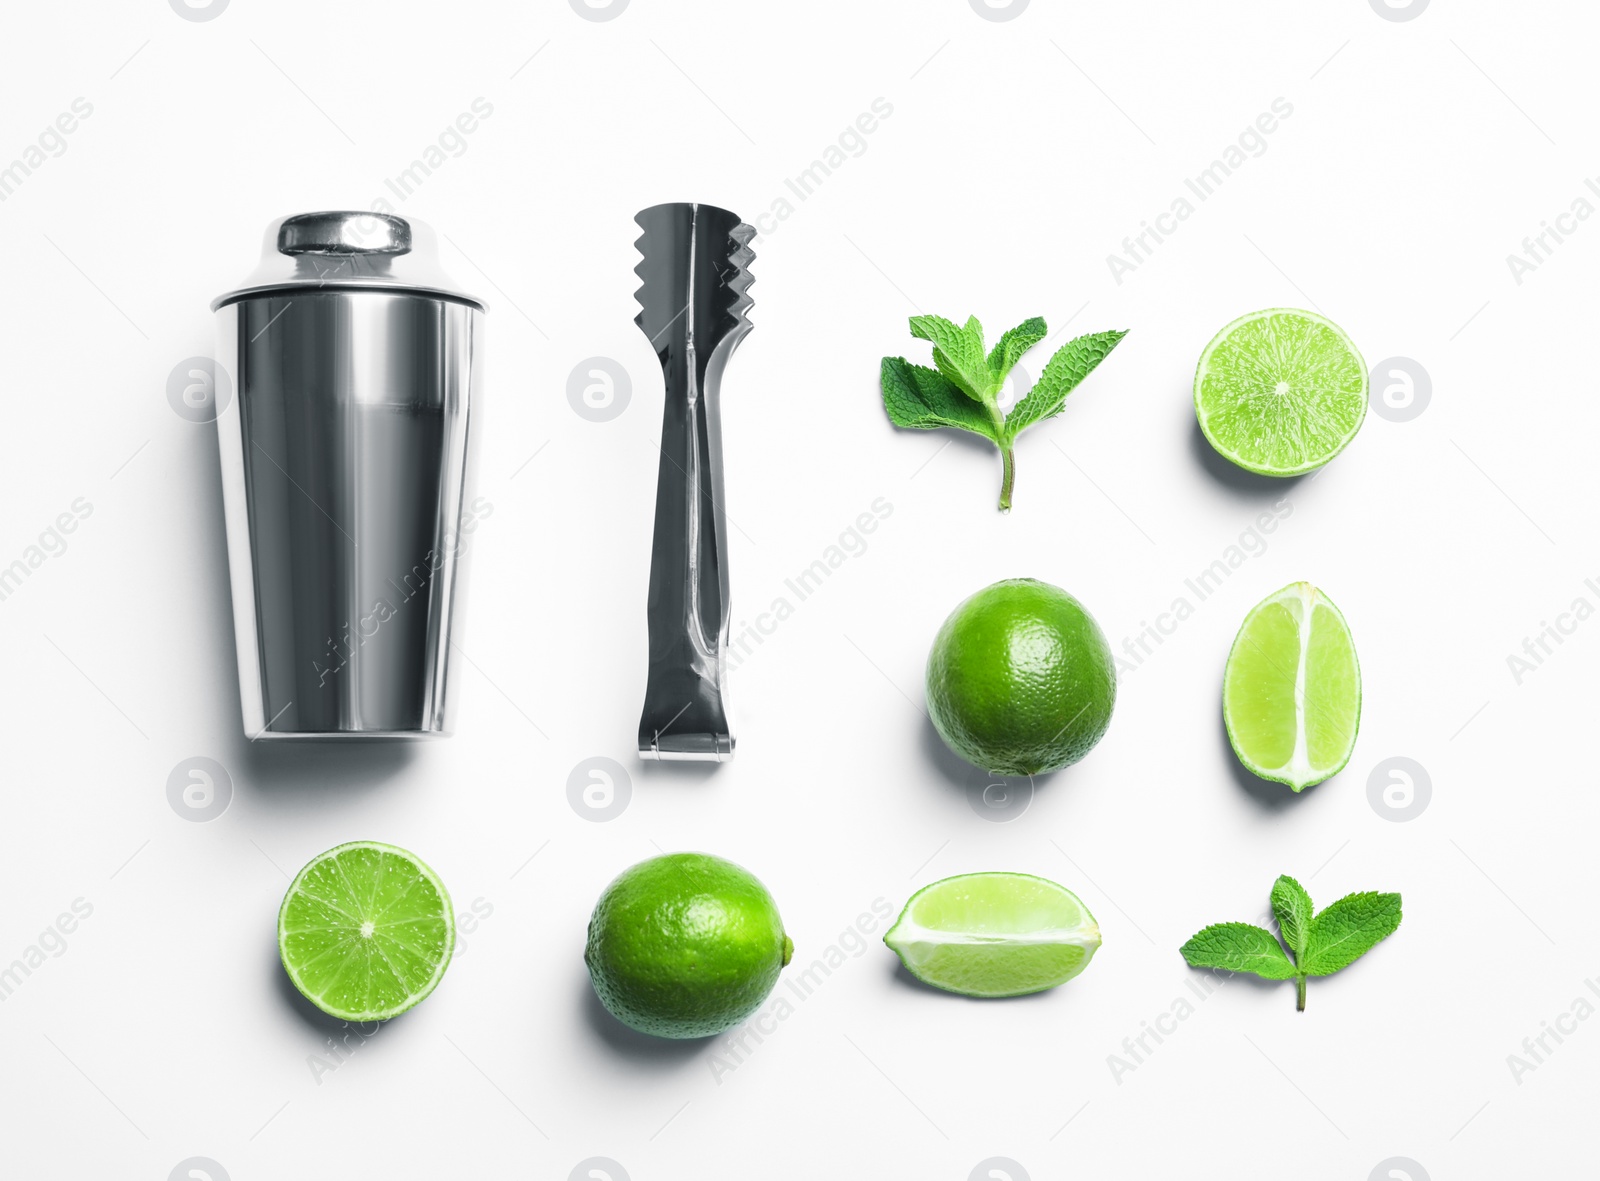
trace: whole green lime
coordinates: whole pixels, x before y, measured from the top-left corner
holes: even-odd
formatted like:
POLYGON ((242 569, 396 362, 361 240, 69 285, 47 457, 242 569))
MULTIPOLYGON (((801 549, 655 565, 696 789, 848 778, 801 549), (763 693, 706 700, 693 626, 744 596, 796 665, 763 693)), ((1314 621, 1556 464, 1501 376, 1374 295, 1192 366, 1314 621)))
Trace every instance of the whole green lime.
POLYGON ((758 879, 735 863, 703 853, 674 853, 646 860, 624 871, 607 888, 595 906, 589 925, 585 959, 596 995, 609 1012, 629 1027, 650 1035, 677 1039, 711 1036, 733 1027, 754 1013, 768 995, 794 952, 772 897, 758 879))
POLYGON ((1110 721, 1116 694, 1115 661, 1097 622, 1074 597, 1058 587, 1033 579, 1012 579, 993 584, 962 602, 941 626, 930 651, 926 674, 927 707, 937 731, 954 752, 983 770, 1010 775, 1031 775, 1056 770, 1079 761, 1102 737, 1110 721))

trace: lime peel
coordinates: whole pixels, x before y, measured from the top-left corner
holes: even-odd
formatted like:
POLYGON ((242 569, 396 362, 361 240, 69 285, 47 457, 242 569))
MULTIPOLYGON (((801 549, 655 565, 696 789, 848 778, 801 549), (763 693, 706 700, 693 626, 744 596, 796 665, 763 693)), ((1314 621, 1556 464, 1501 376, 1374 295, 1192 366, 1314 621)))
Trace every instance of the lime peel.
POLYGON ((604 1008, 625 1025, 651 1036, 680 1039, 708 1037, 725 1032, 757 1013, 793 956, 794 944, 785 932, 774 900, 759 880, 740 866, 718 857, 696 853, 671 853, 632 865, 609 884, 592 912, 584 956, 595 994, 604 1008))
POLYGON ((970 997, 993 998, 1024 995, 1054 988, 1082 972, 1102 942, 1094 917, 1072 892, 1047 879, 1020 873, 990 872, 960 875, 929 884, 913 896, 883 939, 914 977, 934 987, 970 997))
POLYGON ((1081 760, 1102 737, 1110 722, 1116 695, 1115 660, 1103 633, 1086 608, 1065 590, 1039 580, 1022 578, 999 581, 967 598, 946 619, 931 645, 924 679, 928 713, 935 728, 953 752, 979 768, 1004 775, 1034 775, 1058 770, 1081 760))
POLYGON ((1230 744, 1242 764, 1258 777, 1286 784, 1297 793, 1336 774, 1349 762, 1359 726, 1361 698, 1359 663, 1347 623, 1333 602, 1312 584, 1298 581, 1265 598, 1248 613, 1230 650, 1224 674, 1223 713, 1230 744))

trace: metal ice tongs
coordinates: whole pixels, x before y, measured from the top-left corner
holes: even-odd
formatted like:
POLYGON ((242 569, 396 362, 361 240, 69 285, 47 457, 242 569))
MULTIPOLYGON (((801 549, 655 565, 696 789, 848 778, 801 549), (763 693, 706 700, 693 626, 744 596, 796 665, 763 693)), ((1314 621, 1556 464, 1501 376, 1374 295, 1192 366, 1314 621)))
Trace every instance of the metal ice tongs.
POLYGON ((730 627, 727 527, 723 506, 723 471, 718 403, 720 380, 728 358, 749 330, 751 241, 757 232, 729 211, 708 205, 674 202, 644 209, 634 219, 644 232, 636 244, 644 258, 635 269, 643 282, 635 295, 642 309, 635 320, 657 353, 664 374, 665 394, 648 607, 650 657, 646 697, 639 727, 639 754, 648 759, 722 761, 732 757, 735 744, 725 707, 726 677, 724 658, 730 627))

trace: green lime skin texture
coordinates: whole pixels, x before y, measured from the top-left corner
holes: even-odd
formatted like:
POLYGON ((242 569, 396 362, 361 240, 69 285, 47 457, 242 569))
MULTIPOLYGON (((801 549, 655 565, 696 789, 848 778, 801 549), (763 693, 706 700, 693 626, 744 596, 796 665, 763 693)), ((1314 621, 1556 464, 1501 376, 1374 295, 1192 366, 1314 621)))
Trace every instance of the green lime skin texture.
POLYGON ((773 899, 758 879, 732 862, 704 853, 674 853, 646 860, 626 870, 609 885, 593 909, 584 957, 595 992, 605 1008, 623 1024, 648 1035, 678 1039, 710 1037, 736 1026, 754 1013, 768 996, 794 952, 773 899))
POLYGON ((931 648, 926 671, 926 696, 930 716, 941 737, 954 752, 983 770, 1008 775, 1033 775, 1056 770, 1080 761, 1102 737, 1110 721, 1116 694, 1114 658, 1103 633, 1091 615, 1073 596, 1053 585, 1033 579, 1010 579, 991 585, 961 603, 942 625, 931 648))

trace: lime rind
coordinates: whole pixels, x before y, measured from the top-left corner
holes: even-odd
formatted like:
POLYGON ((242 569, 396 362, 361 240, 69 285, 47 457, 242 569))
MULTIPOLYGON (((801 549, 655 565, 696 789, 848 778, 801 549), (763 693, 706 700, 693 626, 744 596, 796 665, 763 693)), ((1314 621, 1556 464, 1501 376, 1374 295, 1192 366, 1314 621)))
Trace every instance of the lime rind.
POLYGON ((354 840, 317 855, 301 869, 286 892, 277 918, 280 959, 295 988, 320 1010, 343 1021, 363 1023, 386 1020, 414 1007, 436 988, 452 958, 455 942, 454 914, 448 890, 434 872, 412 853, 391 844, 354 840), (377 854, 384 872, 369 882, 352 881, 345 860, 362 851, 377 854), (437 904, 420 913, 394 912, 409 903, 414 907, 420 886, 431 892, 437 904), (391 876, 396 870, 415 874, 408 881, 391 876))
MULTIPOLYGON (((1359 658, 1347 622, 1333 601, 1311 583, 1297 581, 1260 601, 1247 615, 1231 647, 1224 672, 1223 712, 1226 731, 1235 756, 1253 775, 1289 786, 1296 794, 1333 776, 1349 763, 1359 730, 1361 707, 1359 658), (1279 746, 1271 760, 1262 757, 1271 743, 1262 737, 1259 713, 1263 705, 1246 680, 1246 662, 1254 662, 1258 679, 1264 673, 1280 683, 1292 683, 1293 740, 1285 758, 1279 746), (1279 608, 1287 612, 1298 630, 1293 669, 1264 648, 1257 633, 1266 614, 1279 608), (1316 645, 1313 629, 1319 625, 1318 612, 1327 613, 1320 626, 1336 626, 1344 645, 1333 652, 1335 659, 1348 654, 1349 669, 1311 669, 1308 656, 1316 645), (1336 683, 1347 674, 1349 685, 1331 687, 1348 689, 1348 701, 1326 702, 1324 692, 1308 693, 1308 686, 1315 675, 1336 683), (1312 717, 1318 732, 1318 746, 1329 734, 1339 740, 1332 758, 1312 759, 1312 736, 1307 717, 1312 717)), ((1266 703, 1265 708, 1282 708, 1282 700, 1266 703)))
POLYGON ((945 619, 931 645, 924 676, 927 709, 936 731, 953 752, 980 768, 1001 775, 1031 776, 1060 770, 1083 759, 1103 737, 1113 715, 1117 684, 1114 657, 1102 630, 1084 605, 1062 588, 1029 577, 998 581, 968 597, 945 619))
POLYGON ((935 882, 915 893, 883 940, 915 978, 942 990, 977 998, 999 998, 1031 994, 1057 987, 1084 971, 1101 943, 1100 931, 1088 909, 1071 891, 1048 879, 1025 874, 994 872, 960 875, 935 882))
POLYGON ((772 895, 752 873, 733 862, 707 854, 673 853, 651 858, 624 871, 608 885, 591 914, 584 955, 592 986, 602 1006, 627 1027, 652 1036, 674 1039, 704 1038, 728 1031, 758 1013, 795 953, 772 895))
POLYGON ((1209 343, 1197 363, 1193 390, 1196 418, 1211 447, 1233 463, 1256 474, 1277 477, 1297 476, 1324 466, 1346 448, 1364 423, 1368 399, 1368 370, 1359 350, 1340 326, 1318 313, 1292 308, 1269 308, 1239 317, 1224 327, 1209 343))

